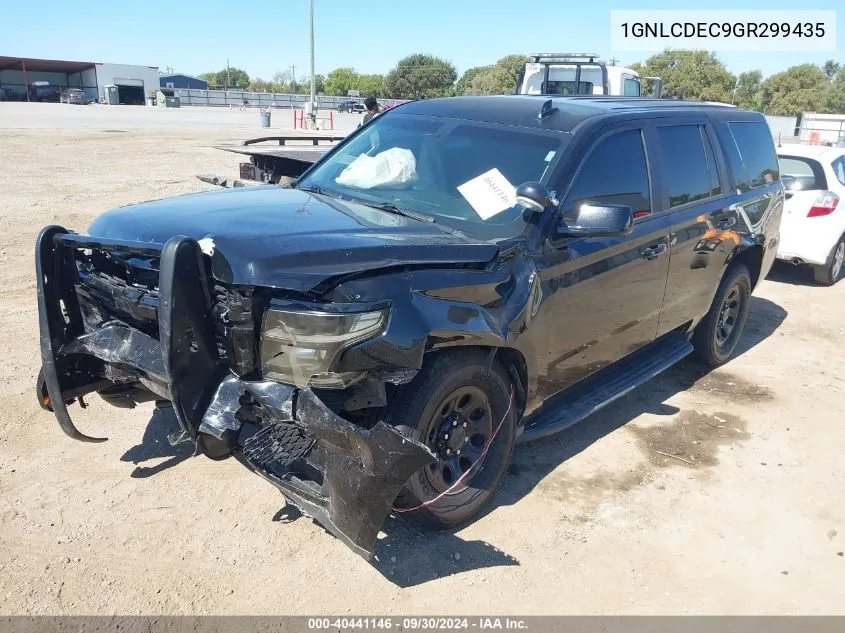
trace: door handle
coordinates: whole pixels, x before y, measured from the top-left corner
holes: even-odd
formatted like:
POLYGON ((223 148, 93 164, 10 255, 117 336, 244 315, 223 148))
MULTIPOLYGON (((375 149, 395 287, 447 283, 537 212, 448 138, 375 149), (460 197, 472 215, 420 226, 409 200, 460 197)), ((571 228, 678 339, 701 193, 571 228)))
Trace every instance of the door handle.
POLYGON ((652 247, 646 248, 641 252, 641 257, 648 260, 654 260, 667 250, 667 242, 662 242, 652 247))
POLYGON ((718 229, 723 230, 728 229, 736 225, 736 216, 730 216, 723 219, 718 222, 716 226, 718 229))

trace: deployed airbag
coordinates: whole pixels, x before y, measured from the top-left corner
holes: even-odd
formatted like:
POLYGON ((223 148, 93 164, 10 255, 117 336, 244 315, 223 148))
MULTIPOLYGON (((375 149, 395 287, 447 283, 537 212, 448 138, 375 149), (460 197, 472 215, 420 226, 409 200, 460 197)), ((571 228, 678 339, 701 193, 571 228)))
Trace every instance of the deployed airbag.
POLYGON ((335 179, 338 184, 361 189, 393 187, 400 188, 417 180, 416 159, 412 151, 402 148, 391 148, 373 156, 362 154, 346 167, 342 173, 335 179))

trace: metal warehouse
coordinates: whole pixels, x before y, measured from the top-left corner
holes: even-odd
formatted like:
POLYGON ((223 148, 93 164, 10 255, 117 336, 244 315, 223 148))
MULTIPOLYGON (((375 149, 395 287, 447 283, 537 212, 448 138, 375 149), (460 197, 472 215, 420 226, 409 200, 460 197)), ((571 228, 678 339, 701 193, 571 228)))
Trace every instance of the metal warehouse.
POLYGON ((197 77, 180 73, 160 75, 160 85, 162 88, 185 89, 192 89, 207 90, 209 86, 208 82, 197 77))
POLYGON ((90 62, 0 56, 0 100, 19 101, 32 101, 31 86, 38 83, 45 83, 60 88, 81 88, 93 99, 105 99, 107 86, 116 86, 119 103, 144 105, 146 96, 151 94, 160 87, 158 67, 90 62))

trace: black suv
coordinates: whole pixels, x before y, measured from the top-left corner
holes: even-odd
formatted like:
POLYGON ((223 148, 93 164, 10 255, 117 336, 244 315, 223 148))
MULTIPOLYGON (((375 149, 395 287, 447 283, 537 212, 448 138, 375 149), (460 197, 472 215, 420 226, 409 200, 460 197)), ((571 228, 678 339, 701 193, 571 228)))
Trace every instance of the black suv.
POLYGON ((539 438, 570 426, 689 354, 712 368, 728 361, 744 329, 751 293, 775 259, 784 194, 772 139, 762 115, 725 106, 634 98, 509 96, 422 100, 399 106, 359 128, 288 186, 266 185, 197 194, 118 208, 99 217, 84 236, 50 225, 37 238, 37 276, 43 368, 37 387, 39 399, 70 437, 93 442, 72 424, 66 405, 92 392, 121 408, 148 400, 172 409, 181 428, 170 440, 193 442, 211 458, 234 454, 359 553, 369 557, 384 517, 390 512, 436 528, 453 527, 475 516, 494 495, 516 442, 539 438))
POLYGON ((362 113, 366 110, 363 104, 357 101, 353 100, 341 101, 337 106, 337 112, 362 113))
POLYGON ((61 91, 58 86, 40 83, 38 84, 32 84, 29 88, 29 102, 60 102, 61 91))

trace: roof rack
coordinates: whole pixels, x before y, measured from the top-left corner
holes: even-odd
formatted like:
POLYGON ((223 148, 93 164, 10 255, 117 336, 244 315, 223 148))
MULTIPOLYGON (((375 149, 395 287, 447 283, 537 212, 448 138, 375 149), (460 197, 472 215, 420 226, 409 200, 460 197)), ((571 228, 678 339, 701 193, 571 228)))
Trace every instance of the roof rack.
POLYGON ((595 62, 600 56, 595 53, 535 53, 528 55, 534 63, 574 62, 579 61, 588 60, 588 62, 595 62))

